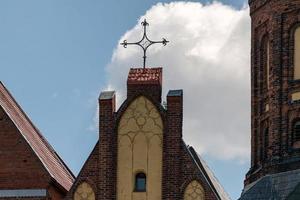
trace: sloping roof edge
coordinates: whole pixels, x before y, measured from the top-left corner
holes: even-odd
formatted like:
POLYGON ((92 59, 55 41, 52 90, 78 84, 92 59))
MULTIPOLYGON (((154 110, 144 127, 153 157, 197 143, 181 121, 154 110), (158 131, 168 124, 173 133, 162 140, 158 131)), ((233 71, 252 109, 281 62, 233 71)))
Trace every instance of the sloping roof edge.
POLYGON ((19 105, 11 94, 7 89, 4 84, 0 81, 0 105, 12 121, 23 137, 29 145, 33 151, 39 159, 46 170, 55 181, 63 188, 67 191, 69 190, 74 181, 74 175, 48 142, 42 135, 19 105))
POLYGON ((215 176, 211 169, 210 169, 206 163, 198 153, 196 152, 192 146, 189 146, 185 145, 188 152, 201 173, 203 174, 212 189, 216 195, 220 200, 228 200, 232 199, 230 197, 218 180, 215 176))
POLYGON ((97 149, 98 151, 99 145, 99 139, 94 146, 88 157, 83 164, 76 178, 76 179, 70 189, 69 192, 71 191, 72 193, 73 188, 77 186, 76 183, 77 185, 79 179, 84 171, 84 170, 86 167, 89 161, 94 154, 97 149))

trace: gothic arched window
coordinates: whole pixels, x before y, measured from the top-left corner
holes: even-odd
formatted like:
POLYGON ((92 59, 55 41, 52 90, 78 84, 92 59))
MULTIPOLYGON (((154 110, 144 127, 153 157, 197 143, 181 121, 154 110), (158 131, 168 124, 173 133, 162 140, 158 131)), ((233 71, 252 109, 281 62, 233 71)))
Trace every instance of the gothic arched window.
POLYGON ((135 177, 135 192, 145 192, 146 190, 146 177, 145 173, 137 173, 135 177))
POLYGON ((300 79, 300 26, 297 26, 299 27, 295 30, 294 35, 294 80, 296 80, 300 79))
POLYGON ((296 148, 300 148, 300 120, 297 120, 293 125, 293 147, 296 148))
POLYGON ((263 72, 262 77, 263 84, 262 88, 264 92, 265 91, 269 89, 270 81, 269 82, 270 76, 270 47, 269 40, 267 36, 265 36, 262 41, 261 51, 261 55, 262 71, 263 72))

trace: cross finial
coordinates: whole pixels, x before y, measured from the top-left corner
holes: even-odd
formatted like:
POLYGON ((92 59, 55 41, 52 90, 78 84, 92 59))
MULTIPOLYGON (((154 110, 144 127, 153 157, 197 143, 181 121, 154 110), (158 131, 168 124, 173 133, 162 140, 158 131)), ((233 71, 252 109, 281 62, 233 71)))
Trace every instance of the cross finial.
POLYGON ((149 23, 148 23, 145 18, 144 21, 140 23, 144 28, 144 33, 142 39, 140 41, 132 43, 126 41, 125 39, 121 45, 125 48, 127 48, 128 45, 136 45, 140 46, 143 50, 144 55, 143 56, 143 68, 145 68, 146 64, 146 52, 148 48, 149 47, 153 44, 158 43, 160 43, 164 45, 164 46, 170 41, 168 41, 164 38, 162 38, 162 41, 153 41, 148 38, 146 32, 146 27, 149 26, 149 23))

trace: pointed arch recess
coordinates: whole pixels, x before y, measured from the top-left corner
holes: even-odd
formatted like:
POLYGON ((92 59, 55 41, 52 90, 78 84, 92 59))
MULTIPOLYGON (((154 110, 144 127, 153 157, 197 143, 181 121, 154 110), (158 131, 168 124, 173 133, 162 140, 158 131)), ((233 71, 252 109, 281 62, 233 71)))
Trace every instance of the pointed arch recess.
POLYGON ((118 134, 117 183, 117 200, 154 200, 161 199, 162 171, 162 154, 163 132, 163 121, 160 113, 154 104, 144 96, 140 96, 132 101, 123 113, 121 117, 117 128, 118 134), (134 177, 138 171, 145 173, 147 177, 146 192, 134 192, 134 177))
POLYGON ((205 195, 204 190, 202 186, 198 181, 194 180, 190 183, 189 183, 185 190, 184 195, 184 200, 203 200, 205 199, 205 195))
POLYGON ((74 200, 95 200, 95 194, 91 186, 86 182, 82 182, 76 189, 75 193, 74 194, 74 200))

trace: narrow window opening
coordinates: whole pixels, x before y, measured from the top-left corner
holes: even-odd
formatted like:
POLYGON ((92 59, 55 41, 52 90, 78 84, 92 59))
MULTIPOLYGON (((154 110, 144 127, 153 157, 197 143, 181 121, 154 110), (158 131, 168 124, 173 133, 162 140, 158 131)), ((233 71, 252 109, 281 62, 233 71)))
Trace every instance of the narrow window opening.
POLYGON ((265 49, 266 53, 266 60, 265 67, 266 75, 265 73, 266 78, 266 82, 267 88, 268 90, 270 86, 270 46, 268 38, 266 42, 266 48, 265 46, 266 50, 265 49))
POLYGON ((145 192, 146 190, 146 177, 145 173, 137 173, 135 177, 135 192, 145 192))
POLYGON ((269 142, 269 128, 266 128, 264 132, 264 138, 265 136, 264 141, 264 159, 266 160, 268 158, 268 154, 269 142))
POLYGON ((260 102, 261 102, 260 106, 261 112, 268 112, 269 110, 269 103, 268 92, 270 88, 270 73, 271 69, 270 62, 270 44, 268 36, 264 36, 261 42, 260 53, 260 89, 261 95, 260 102))
POLYGON ((299 80, 300 78, 300 27, 298 27, 295 32, 294 35, 294 80, 299 80))
POLYGON ((300 148, 300 120, 299 120, 295 122, 293 128, 293 147, 296 148, 300 148))
POLYGON ((262 86, 261 90, 263 93, 267 92, 270 86, 270 45, 269 40, 267 36, 266 35, 262 41, 261 52, 261 58, 262 76, 262 86))

